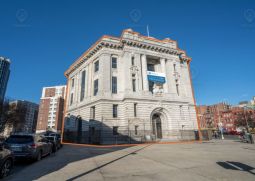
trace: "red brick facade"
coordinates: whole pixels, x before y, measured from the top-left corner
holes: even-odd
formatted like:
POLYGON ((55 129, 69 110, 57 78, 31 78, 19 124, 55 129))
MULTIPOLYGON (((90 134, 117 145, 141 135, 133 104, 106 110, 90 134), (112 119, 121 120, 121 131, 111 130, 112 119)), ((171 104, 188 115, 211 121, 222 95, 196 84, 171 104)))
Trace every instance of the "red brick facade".
POLYGON ((231 131, 236 130, 237 127, 242 126, 246 126, 246 118, 248 121, 249 127, 253 128, 255 125, 255 110, 253 109, 246 109, 239 107, 232 107, 232 106, 225 103, 219 103, 219 104, 208 106, 197 106, 198 118, 200 120, 200 124, 201 128, 213 128, 217 129, 218 128, 218 124, 220 121, 223 125, 223 127, 227 132, 231 131))
POLYGON ((63 116, 64 105, 65 87, 48 87, 43 89, 43 94, 40 103, 38 118, 37 123, 37 129, 36 127, 37 132, 42 132, 47 130, 48 129, 52 129, 57 131, 60 132, 62 128, 62 124, 63 116))
POLYGON ((55 88, 47 88, 45 91, 45 97, 54 97, 55 95, 55 88))
POLYGON ((39 130, 46 130, 48 123, 48 118, 50 103, 50 98, 46 98, 48 99, 41 99, 40 103, 38 116, 37 125, 36 129, 39 130))

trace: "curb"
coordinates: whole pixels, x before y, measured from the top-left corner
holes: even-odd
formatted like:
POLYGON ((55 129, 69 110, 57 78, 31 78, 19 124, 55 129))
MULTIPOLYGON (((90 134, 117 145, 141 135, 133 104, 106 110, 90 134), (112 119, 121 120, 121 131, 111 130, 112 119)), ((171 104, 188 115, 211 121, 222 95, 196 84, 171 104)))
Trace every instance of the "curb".
POLYGON ((101 145, 85 144, 73 143, 67 142, 63 142, 61 143, 65 145, 82 146, 87 147, 104 148, 121 147, 128 147, 135 146, 152 145, 157 145, 174 144, 185 144, 198 143, 202 143, 202 141, 198 140, 200 141, 184 141, 168 142, 151 142, 147 143, 133 144, 122 144, 106 145, 101 145))

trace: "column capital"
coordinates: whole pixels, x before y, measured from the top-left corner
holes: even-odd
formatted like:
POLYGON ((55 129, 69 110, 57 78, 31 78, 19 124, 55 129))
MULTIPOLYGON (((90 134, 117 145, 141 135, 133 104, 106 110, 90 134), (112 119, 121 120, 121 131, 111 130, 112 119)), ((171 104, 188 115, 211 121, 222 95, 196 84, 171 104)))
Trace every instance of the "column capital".
POLYGON ((141 57, 146 57, 146 54, 143 53, 139 55, 143 56, 141 57))

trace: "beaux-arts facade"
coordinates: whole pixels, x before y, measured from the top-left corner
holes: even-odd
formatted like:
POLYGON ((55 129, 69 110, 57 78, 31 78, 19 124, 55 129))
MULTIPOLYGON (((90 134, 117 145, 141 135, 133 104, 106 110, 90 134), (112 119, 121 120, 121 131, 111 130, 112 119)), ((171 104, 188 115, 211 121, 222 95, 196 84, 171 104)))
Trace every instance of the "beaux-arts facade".
POLYGON ((73 64, 65 73, 68 80, 67 87, 67 94, 64 127, 64 141, 70 142, 107 144, 118 143, 130 143, 159 140, 163 141, 180 140, 190 140, 195 139, 195 133, 198 129, 196 113, 189 66, 191 60, 184 51, 179 49, 176 41, 168 39, 160 40, 150 37, 146 37, 129 29, 123 31, 121 37, 104 36, 100 39, 77 60, 73 64))

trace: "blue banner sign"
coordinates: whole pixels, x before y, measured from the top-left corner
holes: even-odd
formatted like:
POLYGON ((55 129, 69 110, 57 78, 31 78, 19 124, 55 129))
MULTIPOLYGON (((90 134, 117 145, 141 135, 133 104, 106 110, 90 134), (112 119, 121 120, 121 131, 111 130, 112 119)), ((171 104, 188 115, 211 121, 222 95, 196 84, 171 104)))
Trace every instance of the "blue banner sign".
POLYGON ((157 72, 147 71, 148 79, 150 81, 157 83, 164 84, 166 82, 165 78, 165 74, 157 72))

